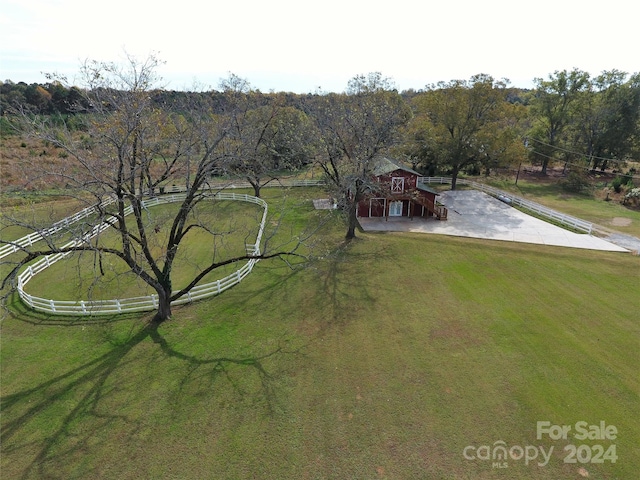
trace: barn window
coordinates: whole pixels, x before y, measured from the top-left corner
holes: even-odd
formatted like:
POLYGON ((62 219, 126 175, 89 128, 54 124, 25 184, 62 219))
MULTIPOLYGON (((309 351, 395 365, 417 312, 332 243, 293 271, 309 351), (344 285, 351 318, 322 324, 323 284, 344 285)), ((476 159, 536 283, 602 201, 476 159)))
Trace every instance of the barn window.
POLYGON ((392 177, 391 186, 391 191, 394 193, 403 193, 404 189, 404 177, 392 177))

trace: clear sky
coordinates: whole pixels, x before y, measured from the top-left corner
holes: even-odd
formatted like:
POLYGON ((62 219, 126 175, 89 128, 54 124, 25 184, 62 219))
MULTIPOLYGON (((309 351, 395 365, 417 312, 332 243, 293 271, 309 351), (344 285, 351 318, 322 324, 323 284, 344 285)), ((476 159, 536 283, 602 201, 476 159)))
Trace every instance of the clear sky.
POLYGON ((390 0, 379 2, 368 0, 182 0, 169 2, 136 0, 0 0, 0 81, 46 82, 43 72, 57 72, 73 78, 83 60, 122 61, 125 52, 141 58, 154 51, 166 63, 160 71, 167 89, 215 88, 231 71, 262 91, 290 91, 300 93, 321 91, 343 91, 351 77, 375 71, 392 78, 399 89, 421 89, 428 84, 455 79, 469 79, 473 74, 486 73, 497 79, 508 78, 514 86, 532 87, 534 77, 545 77, 557 70, 578 68, 594 75, 613 68, 634 74, 640 70, 637 0, 611 0, 595 3, 582 0, 537 0, 528 2, 509 0, 390 0))

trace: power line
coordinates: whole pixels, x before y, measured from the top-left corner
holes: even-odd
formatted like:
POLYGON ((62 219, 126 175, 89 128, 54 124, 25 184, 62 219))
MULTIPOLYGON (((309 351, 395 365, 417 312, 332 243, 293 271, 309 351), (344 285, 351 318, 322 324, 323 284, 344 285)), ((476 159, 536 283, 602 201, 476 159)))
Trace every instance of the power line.
MULTIPOLYGON (((590 167, 583 164, 577 164, 567 160, 568 161, 564 161, 565 167, 567 166, 576 167, 588 171, 592 170, 590 167)), ((634 179, 640 179, 640 176, 625 174, 620 172, 616 173, 611 172, 611 175, 623 177, 627 177, 629 176, 634 179)), ((547 158, 553 160, 559 160, 555 158, 542 153, 534 152, 539 156, 547 158)), ((602 171, 601 173, 607 173, 602 171)))
MULTIPOLYGON (((611 158, 607 158, 595 156, 591 155, 591 156, 586 155, 585 153, 577 152, 543 142, 535 138, 530 139, 538 143, 561 151, 579 156, 587 156, 591 159, 596 159, 611 162, 626 163, 627 161, 636 162, 632 159, 628 160, 623 160, 611 158)), ((547 156, 538 152, 535 153, 542 156, 547 156)), ((546 158, 553 158, 548 156, 546 158)))

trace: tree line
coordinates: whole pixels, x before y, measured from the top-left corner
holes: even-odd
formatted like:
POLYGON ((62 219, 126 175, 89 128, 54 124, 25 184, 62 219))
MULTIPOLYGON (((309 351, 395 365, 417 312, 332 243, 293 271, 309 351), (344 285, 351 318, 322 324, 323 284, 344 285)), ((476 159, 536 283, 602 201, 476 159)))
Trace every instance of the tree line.
MULTIPOLYGON (((602 168, 632 159, 640 149, 640 76, 611 71, 594 78, 579 70, 556 72, 547 79, 536 79, 536 88, 526 92, 485 74, 431 85, 420 91, 398 92, 392 80, 377 72, 353 77, 343 93, 319 93, 303 95, 259 92, 247 80, 231 74, 220 82, 219 90, 211 92, 174 92, 158 89, 158 59, 152 56, 144 60, 129 58, 126 64, 87 62, 81 66, 82 87, 66 86, 61 78, 45 86, 25 87, 22 98, 20 84, 2 84, 3 117, 22 133, 52 144, 66 153, 63 165, 34 165, 26 171, 35 176, 43 172, 65 179, 65 195, 74 195, 97 208, 93 225, 81 225, 74 247, 59 246, 59 238, 48 238, 45 247, 21 247, 22 259, 16 262, 8 281, 22 266, 44 255, 68 251, 93 254, 97 265, 102 265, 103 257, 115 257, 159 295, 156 322, 162 322, 171 316, 171 302, 187 294, 205 275, 222 266, 250 258, 266 258, 296 254, 301 238, 286 248, 270 246, 268 240, 260 254, 249 253, 210 261, 184 288, 173 290, 173 267, 182 254, 179 247, 196 230, 218 235, 198 220, 197 207, 218 187, 210 181, 219 175, 242 176, 252 184, 256 197, 263 186, 285 174, 311 166, 322 174, 345 219, 347 240, 356 236, 358 201, 381 187, 371 180, 379 155, 391 155, 428 174, 451 173, 454 185, 459 172, 489 170, 528 161, 537 162, 544 173, 551 162, 582 163, 583 168, 602 168), (170 183, 184 186, 185 198, 173 218, 164 219, 164 225, 149 225, 144 200, 170 183), (105 242, 102 236, 87 238, 84 232, 106 221, 119 240, 105 242), (124 219, 130 209, 134 220, 124 219)), ((41 226, 32 225, 33 231, 42 231, 41 226)))
MULTIPOLYGON (((533 89, 525 90, 512 87, 504 80, 497 81, 489 75, 479 74, 467 80, 453 80, 426 86, 423 90, 397 92, 391 79, 375 74, 384 84, 382 89, 392 93, 412 112, 399 127, 401 135, 394 140, 394 152, 417 168, 429 173, 446 172, 456 177, 460 171, 478 172, 525 161, 539 165, 543 174, 555 163, 579 165, 585 169, 624 169, 624 161, 640 158, 640 75, 613 70, 592 77, 586 72, 576 69, 555 72, 546 78, 535 78, 533 89)), ((186 104, 207 101, 217 115, 232 111, 242 95, 248 115, 245 120, 258 123, 270 120, 279 122, 278 138, 272 137, 269 141, 282 143, 263 147, 274 153, 273 167, 301 166, 313 162, 314 144, 309 122, 317 124, 318 117, 328 97, 335 100, 333 108, 346 103, 350 93, 317 93, 313 94, 263 93, 251 87, 247 80, 231 75, 221 82, 219 90, 200 92, 153 90, 149 92, 152 104, 160 108, 175 110, 186 104), (299 138, 285 138, 284 126, 301 128, 299 138), (294 139, 307 144, 294 147, 294 139)), ((95 106, 91 105, 83 88, 67 85, 55 79, 47 84, 0 82, 0 112, 4 117, 17 106, 40 115, 69 116, 90 113, 95 106)), ((251 170, 247 164, 256 164, 256 146, 252 155, 245 150, 239 172, 251 170)), ((261 180, 253 177, 252 183, 259 185, 261 180)), ((269 170, 264 164, 260 170, 269 170)), ((82 129, 82 122, 75 123, 82 129)))

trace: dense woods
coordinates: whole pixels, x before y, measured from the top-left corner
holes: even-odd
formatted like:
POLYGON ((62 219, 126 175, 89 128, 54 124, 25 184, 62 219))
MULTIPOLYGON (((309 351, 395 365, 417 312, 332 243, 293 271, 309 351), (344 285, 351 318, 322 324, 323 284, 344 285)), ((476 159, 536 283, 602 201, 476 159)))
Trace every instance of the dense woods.
MULTIPOLYGON (((570 167, 577 174, 595 170, 634 175, 635 171, 625 163, 640 157, 640 73, 630 74, 613 70, 593 77, 586 72, 575 69, 555 72, 547 77, 534 79, 535 88, 527 90, 512 87, 505 81, 498 81, 482 73, 467 80, 454 80, 426 86, 423 90, 398 92, 390 79, 376 92, 366 92, 372 95, 385 95, 384 103, 401 102, 412 112, 398 125, 397 133, 378 147, 388 150, 427 174, 489 173, 493 169, 528 163, 539 167, 543 175, 550 166, 570 167)), ((261 186, 272 180, 275 172, 298 169, 316 161, 322 149, 323 121, 326 127, 327 107, 332 109, 333 120, 354 111, 350 103, 365 92, 346 89, 344 93, 297 94, 281 92, 264 93, 252 88, 247 80, 231 75, 220 82, 220 89, 206 92, 149 90, 150 100, 157 108, 175 112, 187 105, 206 102, 215 114, 233 116, 236 143, 227 147, 235 150, 235 161, 226 164, 226 172, 243 176, 253 184, 258 195, 261 186)), ((0 109, 2 116, 2 135, 11 134, 9 118, 16 109, 50 117, 81 131, 88 116, 95 112, 96 106, 87 103, 86 87, 69 86, 54 80, 43 85, 7 82, 0 83, 0 109)))

